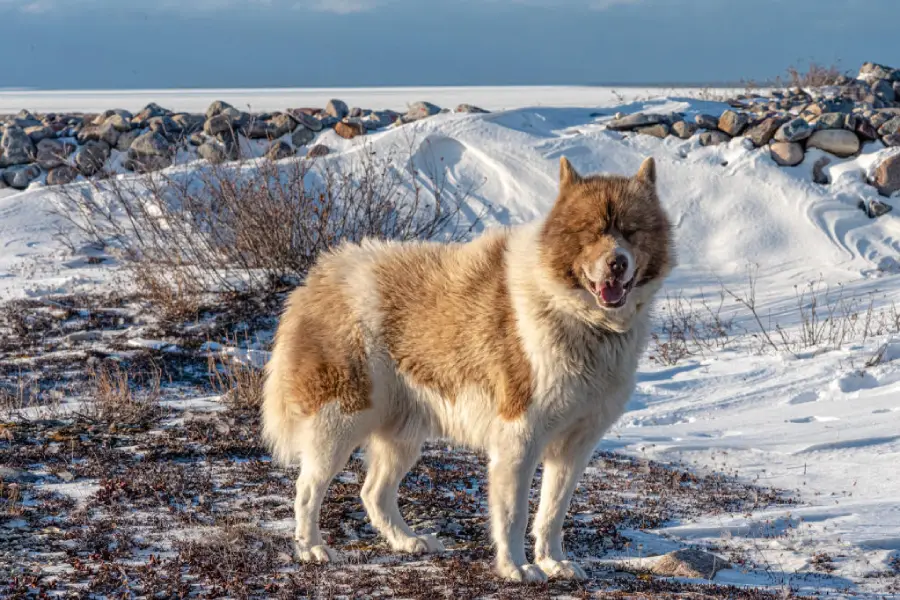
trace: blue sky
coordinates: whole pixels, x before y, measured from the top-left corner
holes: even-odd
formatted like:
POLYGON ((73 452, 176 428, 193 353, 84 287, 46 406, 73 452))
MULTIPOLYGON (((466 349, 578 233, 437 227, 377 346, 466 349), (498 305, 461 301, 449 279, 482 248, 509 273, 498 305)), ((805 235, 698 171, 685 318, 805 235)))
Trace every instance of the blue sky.
POLYGON ((312 87, 341 86, 686 83, 703 83, 767 78, 782 73, 788 65, 816 61, 854 70, 866 59, 900 66, 900 0, 142 0, 0 0, 0 52, 5 57, 0 86, 64 89, 207 87, 312 87))

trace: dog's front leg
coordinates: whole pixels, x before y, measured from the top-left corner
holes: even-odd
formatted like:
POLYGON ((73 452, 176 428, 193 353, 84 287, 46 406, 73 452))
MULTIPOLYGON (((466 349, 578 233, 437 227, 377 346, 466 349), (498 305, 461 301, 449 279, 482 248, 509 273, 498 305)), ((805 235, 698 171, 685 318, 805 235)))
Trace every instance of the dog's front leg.
POLYGON ((538 450, 515 441, 496 448, 491 452, 489 470, 489 503, 492 525, 492 532, 496 550, 496 566, 499 576, 513 581, 526 582, 546 582, 546 575, 536 566, 527 563, 524 546, 528 515, 528 501, 530 489, 538 459, 538 450))
POLYGON ((535 540, 535 563, 550 577, 573 579, 586 579, 586 573, 579 565, 566 559, 562 545, 562 531, 564 519, 570 503, 573 492, 588 463, 599 440, 599 436, 592 431, 583 430, 570 433, 548 446, 544 453, 544 464, 541 493, 539 508, 534 520, 533 533, 535 540))

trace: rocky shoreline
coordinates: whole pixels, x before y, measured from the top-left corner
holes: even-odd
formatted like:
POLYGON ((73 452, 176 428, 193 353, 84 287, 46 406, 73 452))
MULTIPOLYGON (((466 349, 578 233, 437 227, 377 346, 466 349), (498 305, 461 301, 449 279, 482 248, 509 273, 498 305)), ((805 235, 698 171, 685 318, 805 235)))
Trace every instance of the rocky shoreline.
MULTIPOLYGON (((423 101, 413 103, 406 112, 348 107, 344 101, 333 99, 323 108, 290 108, 280 112, 250 114, 222 101, 214 101, 204 114, 174 112, 152 103, 136 114, 120 108, 98 114, 34 114, 26 110, 4 119, 0 151, 0 185, 22 190, 37 182, 55 186, 83 178, 101 177, 115 171, 152 172, 172 166, 180 152, 214 163, 242 160, 242 147, 254 142, 269 159, 277 160, 295 156, 317 157, 327 155, 331 149, 317 141, 322 132, 330 129, 347 140, 389 127, 397 127, 446 112, 483 113, 488 111, 465 103, 452 110, 423 101)), ((777 165, 790 167, 802 164, 809 149, 818 149, 841 159, 857 155, 867 143, 900 148, 900 69, 866 62, 855 79, 841 76, 829 87, 777 90, 762 94, 743 94, 727 101, 730 108, 718 116, 650 113, 618 114, 606 124, 609 130, 665 138, 672 136, 686 140, 697 137, 701 146, 716 146, 740 137, 755 148, 766 148, 777 165)), ((900 150, 885 152, 869 175, 868 181, 885 197, 900 191, 900 150)), ((813 164, 813 180, 821 185, 829 183, 824 168, 832 161, 825 155, 813 164)))

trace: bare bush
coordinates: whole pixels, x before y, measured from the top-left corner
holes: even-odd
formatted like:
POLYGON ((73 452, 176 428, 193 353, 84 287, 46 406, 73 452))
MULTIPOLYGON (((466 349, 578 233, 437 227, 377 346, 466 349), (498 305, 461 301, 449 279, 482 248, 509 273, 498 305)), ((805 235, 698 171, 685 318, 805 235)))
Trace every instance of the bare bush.
POLYGON ((659 308, 657 331, 651 333, 652 347, 650 358, 663 364, 673 365, 690 356, 703 355, 709 351, 725 348, 732 339, 733 317, 724 313, 725 292, 721 291, 715 296, 717 300, 711 303, 703 293, 696 303, 679 293, 673 294, 667 292, 664 303, 659 308))
POLYGON ((428 159, 427 141, 417 148, 411 139, 407 147, 380 154, 364 143, 350 161, 255 161, 202 166, 189 172, 146 174, 140 177, 118 177, 62 188, 59 211, 92 241, 115 250, 134 275, 133 282, 149 299, 157 301, 170 316, 185 317, 197 310, 197 298, 206 293, 272 290, 301 281, 320 253, 347 241, 356 243, 364 238, 404 240, 444 239, 455 240, 466 236, 481 216, 463 213, 464 204, 477 185, 452 185, 441 158, 428 159))
POLYGON ((825 65, 814 62, 809 62, 805 69, 792 65, 787 68, 785 77, 776 78, 777 87, 791 87, 810 88, 836 85, 849 76, 847 72, 840 69, 837 64, 825 65))
POLYGON ((152 369, 146 373, 129 372, 127 368, 113 361, 107 361, 106 363, 89 369, 91 384, 90 395, 78 415, 92 421, 122 424, 142 424, 154 419, 163 412, 160 403, 161 391, 161 372, 157 369, 152 369))
MULTIPOLYGON (((216 353, 210 352, 208 356, 208 370, 210 383, 212 387, 225 401, 229 406, 240 408, 258 408, 262 402, 262 392, 264 380, 264 371, 260 368, 235 359, 226 353, 216 353)), ((234 346, 238 347, 238 340, 236 335, 233 340, 234 346)))

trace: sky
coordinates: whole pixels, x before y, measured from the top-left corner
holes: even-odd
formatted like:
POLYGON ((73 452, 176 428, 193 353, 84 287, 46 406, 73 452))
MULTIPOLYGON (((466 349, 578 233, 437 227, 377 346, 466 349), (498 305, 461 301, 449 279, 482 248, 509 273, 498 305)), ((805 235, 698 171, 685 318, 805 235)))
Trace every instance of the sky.
POLYGON ((900 66, 900 0, 0 0, 0 55, 5 57, 0 83, 3 88, 84 89, 425 86, 442 85, 553 85, 702 84, 771 79, 791 65, 803 66, 813 61, 855 72, 864 60, 900 66))

